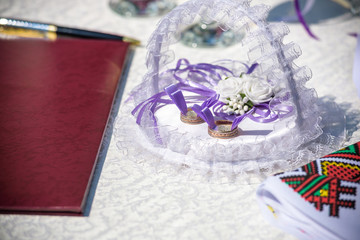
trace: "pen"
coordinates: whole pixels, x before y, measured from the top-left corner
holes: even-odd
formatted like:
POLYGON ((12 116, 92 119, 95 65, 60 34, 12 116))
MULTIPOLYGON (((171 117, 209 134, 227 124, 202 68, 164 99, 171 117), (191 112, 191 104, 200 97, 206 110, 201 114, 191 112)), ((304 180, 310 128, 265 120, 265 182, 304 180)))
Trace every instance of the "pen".
POLYGON ((0 33, 12 35, 16 35, 24 37, 31 37, 46 38, 54 40, 59 35, 84 38, 101 39, 105 39, 118 40, 130 43, 136 45, 140 45, 140 41, 135 39, 123 36, 116 35, 93 31, 85 30, 81 29, 58 26, 51 24, 42 23, 16 19, 12 19, 0 17, 0 33))

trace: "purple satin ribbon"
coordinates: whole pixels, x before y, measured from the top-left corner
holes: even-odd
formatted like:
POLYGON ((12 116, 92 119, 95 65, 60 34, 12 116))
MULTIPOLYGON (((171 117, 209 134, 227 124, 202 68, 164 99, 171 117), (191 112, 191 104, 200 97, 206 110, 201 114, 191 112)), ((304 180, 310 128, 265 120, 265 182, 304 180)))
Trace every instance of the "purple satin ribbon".
POLYGON ((235 115, 228 115, 227 113, 217 112, 216 115, 222 118, 233 122, 231 130, 235 129, 240 123, 242 121, 246 118, 250 118, 252 120, 256 122, 262 123, 266 123, 274 121, 278 118, 277 114, 273 113, 266 104, 262 104, 260 105, 256 105, 252 107, 249 111, 244 114, 239 116, 235 115), (252 115, 255 114, 260 115, 256 117, 252 115))
POLYGON ((175 103, 182 113, 186 114, 187 110, 185 111, 186 102, 184 97, 180 90, 194 93, 199 96, 195 96, 189 97, 190 100, 199 101, 216 95, 215 91, 205 86, 199 82, 206 82, 211 84, 212 86, 216 86, 218 81, 220 81, 222 76, 233 76, 233 72, 222 66, 204 63, 192 64, 186 59, 180 59, 174 69, 170 69, 162 73, 161 76, 170 72, 179 83, 173 85, 166 88, 169 89, 158 93, 136 106, 132 112, 133 115, 137 114, 137 124, 140 124, 144 113, 146 109, 149 109, 152 114, 152 118, 154 122, 154 127, 158 126, 154 115, 157 110, 165 105, 175 103), (171 100, 163 99, 163 97, 167 95, 168 90, 171 100), (196 78, 198 82, 191 81, 190 79, 196 78), (186 78, 181 77, 180 74, 186 74, 186 78))
MULTIPOLYGON (((301 9, 301 13, 303 16, 305 15, 311 10, 315 3, 315 0, 306 0, 305 5, 303 9, 301 9)), ((294 22, 299 20, 298 16, 292 15, 287 15, 289 16, 285 16, 281 18, 283 21, 290 22, 294 22)))
MULTIPOLYGON (((180 59, 177 63, 176 68, 168 70, 161 74, 171 73, 178 82, 167 87, 163 91, 158 93, 136 106, 132 112, 133 115, 137 114, 136 123, 140 125, 144 112, 149 111, 154 124, 155 134, 159 137, 159 133, 157 129, 157 122, 155 116, 155 112, 161 108, 169 104, 175 104, 180 111, 186 116, 187 110, 187 103, 198 102, 205 99, 201 106, 194 104, 191 109, 208 124, 212 129, 216 128, 214 117, 210 108, 212 108, 215 115, 227 120, 233 121, 232 129, 236 128, 241 121, 246 117, 256 122, 265 123, 275 121, 283 113, 288 114, 292 112, 292 108, 287 106, 280 107, 280 103, 273 103, 271 107, 268 103, 255 105, 250 111, 240 116, 230 115, 220 112, 221 107, 226 104, 219 100, 219 94, 200 83, 202 81, 207 82, 215 86, 222 76, 234 75, 229 69, 221 66, 203 63, 191 65, 187 59, 180 59), (202 78, 198 82, 194 82, 180 76, 180 75, 187 72, 187 76, 196 74, 202 78), (185 98, 182 91, 189 91, 197 95, 185 98), (171 99, 163 99, 167 94, 171 99), (278 113, 276 113, 270 109, 275 108, 278 113)), ((243 63, 247 70, 246 74, 252 73, 258 66, 257 62, 249 66, 243 63)))
POLYGON ((211 107, 216 106, 214 105, 218 103, 219 96, 221 95, 217 94, 209 98, 200 105, 202 106, 195 104, 192 106, 192 110, 208 124, 210 128, 214 129, 216 126, 213 114, 212 113, 210 110, 211 107))
MULTIPOLYGON (((157 122, 155 116, 155 112, 161 108, 169 104, 175 104, 185 116, 187 112, 187 107, 185 99, 181 90, 192 92, 199 95, 188 97, 188 103, 197 102, 202 100, 210 93, 206 90, 187 86, 180 84, 175 84, 168 87, 163 91, 158 93, 146 100, 141 103, 134 108, 131 113, 133 115, 137 114, 136 121, 137 124, 141 125, 141 120, 146 110, 150 110, 148 111, 151 112, 151 116, 154 123, 154 127, 157 127, 157 122), (164 99, 165 95, 169 95, 170 99, 164 99)), ((216 94, 214 93, 211 95, 215 96, 216 94)))
POLYGON ((274 121, 278 119, 279 116, 274 112, 270 110, 269 104, 259 104, 252 107, 249 111, 242 115, 237 117, 233 120, 233 122, 231 130, 235 129, 240 123, 243 119, 248 118, 256 122, 261 123, 269 123, 274 121), (259 116, 254 116, 255 114, 259 116))
POLYGON ((249 68, 246 64, 244 64, 248 69, 246 73, 246 74, 250 74, 260 65, 257 63, 252 64, 249 68))
MULTIPOLYGON (((294 0, 295 10, 299 21, 303 26, 308 34, 313 38, 319 40, 319 38, 314 35, 311 31, 305 20, 303 16, 302 10, 300 9, 300 5, 299 0, 294 0)), ((313 3, 308 4, 307 2, 307 5, 311 5, 306 7, 308 12, 312 7, 313 3)), ((307 0, 310 1, 314 1, 312 0, 307 0)))
POLYGON ((233 75, 232 71, 222 66, 204 63, 195 64, 191 64, 187 59, 179 59, 175 68, 166 71, 161 74, 172 73, 175 79, 183 85, 203 90, 209 96, 214 95, 215 91, 193 80, 196 79, 200 82, 205 82, 210 84, 214 87, 221 78, 223 76, 233 75), (187 74, 186 78, 179 76, 184 73, 188 73, 187 74))
POLYGON ((184 97, 182 92, 178 89, 177 85, 173 84, 165 88, 164 91, 168 94, 172 101, 178 108, 182 113, 182 114, 186 115, 187 113, 187 105, 184 97))
POLYGON ((154 115, 155 112, 159 109, 167 104, 171 104, 172 102, 171 100, 163 99, 161 98, 167 94, 165 92, 161 92, 157 94, 156 94, 150 98, 144 101, 135 107, 131 113, 132 115, 138 114, 137 118, 136 123, 140 125, 141 123, 141 119, 146 109, 149 109, 152 114, 152 117, 155 123, 154 125, 156 125, 156 119, 154 115))
POLYGON ((216 116, 233 122, 231 130, 235 129, 245 118, 249 118, 253 121, 260 123, 269 123, 274 121, 280 118, 284 118, 290 116, 293 112, 294 107, 282 104, 279 100, 275 99, 269 103, 258 104, 252 107, 249 111, 244 114, 239 116, 235 115, 230 115, 226 113, 221 112, 221 108, 226 104, 222 102, 217 102, 214 106, 214 113, 216 116))
POLYGON ((218 104, 218 102, 220 95, 218 94, 216 94, 214 95, 206 100, 206 101, 203 102, 201 106, 203 108, 207 107, 208 108, 213 107, 217 102, 218 104))
POLYGON ((239 116, 235 115, 230 115, 226 113, 221 112, 221 108, 226 104, 217 100, 214 103, 214 99, 210 100, 209 99, 200 106, 196 104, 191 108, 213 129, 216 127, 214 119, 209 109, 213 105, 213 111, 216 116, 222 119, 225 119, 233 122, 231 130, 234 130, 245 118, 249 118, 253 121, 260 123, 269 123, 274 121, 279 118, 283 118, 288 116, 293 113, 293 106, 283 105, 279 100, 274 100, 270 103, 266 103, 258 104, 252 107, 249 111, 244 114, 239 116), (203 104, 207 102, 211 102, 213 104, 203 104))
POLYGON ((210 128, 214 129, 216 126, 214 118, 212 113, 208 107, 202 107, 196 104, 195 103, 192 107, 192 110, 207 123, 210 128))

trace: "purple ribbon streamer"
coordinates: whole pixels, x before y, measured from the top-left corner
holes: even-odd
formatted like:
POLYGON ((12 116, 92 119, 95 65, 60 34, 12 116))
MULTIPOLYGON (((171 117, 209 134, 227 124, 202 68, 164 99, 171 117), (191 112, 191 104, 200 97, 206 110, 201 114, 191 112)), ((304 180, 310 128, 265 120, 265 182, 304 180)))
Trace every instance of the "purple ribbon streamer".
POLYGON ((169 96, 173 102, 184 115, 186 115, 187 111, 187 105, 184 97, 182 93, 175 84, 174 84, 165 88, 164 90, 169 96))
POLYGON ((210 128, 214 129, 216 126, 213 114, 212 113, 209 108, 210 108, 219 102, 218 101, 220 95, 218 94, 215 95, 209 98, 200 105, 202 106, 195 104, 192 106, 192 110, 208 124, 210 128))
MULTIPOLYGON (((199 74, 204 80, 211 84, 218 84, 211 76, 220 79, 222 78, 218 71, 233 75, 233 73, 228 69, 221 66, 203 63, 191 65, 187 59, 180 59, 177 63, 176 68, 165 71, 163 74, 170 72, 179 83, 168 86, 163 91, 156 94, 138 105, 133 109, 132 114, 134 115, 138 112, 136 123, 140 125, 143 115, 147 109, 150 111, 155 129, 155 134, 159 139, 159 133, 157 129, 157 122, 155 116, 155 112, 162 107, 168 104, 175 104, 183 114, 187 114, 187 105, 182 91, 187 91, 197 94, 198 96, 187 97, 194 101, 198 101, 206 97, 208 98, 200 105, 194 104, 192 108, 194 112, 205 121, 206 121, 210 128, 215 128, 216 126, 213 114, 210 110, 211 106, 215 115, 227 120, 233 121, 232 128, 233 130, 246 116, 256 122, 260 122, 265 123, 274 121, 280 116, 284 116, 293 110, 286 106, 282 109, 278 107, 279 115, 270 110, 269 103, 256 105, 249 111, 247 113, 240 116, 230 115, 220 112, 221 107, 226 104, 219 101, 219 95, 213 90, 201 84, 180 77, 179 74, 186 72, 194 74, 199 74), (162 98, 168 94, 171 100, 162 98), (281 115, 281 111, 285 112, 285 114, 281 115), (254 116, 255 114, 259 116, 254 116)), ((249 66, 243 63, 247 70, 246 74, 251 74, 259 65, 257 62, 249 66)), ((277 102, 273 106, 279 106, 277 102)))
POLYGON ((207 123, 210 128, 214 129, 216 126, 214 118, 209 108, 208 107, 204 107, 204 108, 196 104, 195 103, 192 107, 192 110, 207 123))
POLYGON ((161 92, 157 94, 156 94, 150 98, 144 101, 135 107, 131 113, 133 115, 135 115, 137 111, 138 113, 136 120, 136 122, 139 126, 141 124, 141 120, 144 113, 147 108, 152 113, 151 117, 153 121, 154 129, 154 133, 156 137, 156 140, 159 144, 163 144, 162 143, 160 136, 159 130, 157 127, 157 121, 154 113, 159 109, 167 104, 169 104, 173 101, 160 98, 166 94, 165 92, 161 92))
POLYGON ((263 123, 267 123, 275 121, 279 117, 278 114, 277 114, 270 109, 269 104, 259 104, 255 106, 251 109, 254 109, 254 112, 248 116, 250 119, 256 122, 263 123), (260 116, 258 117, 254 116, 254 114, 256 114, 260 116))
POLYGON ((184 59, 179 59, 175 68, 167 70, 163 74, 170 72, 173 74, 174 78, 184 85, 196 88, 203 89, 203 90, 213 94, 216 92, 210 89, 199 83, 185 79, 179 76, 180 74, 185 72, 189 72, 188 74, 192 75, 196 74, 200 75, 200 78, 209 83, 213 86, 217 86, 217 81, 214 80, 214 77, 210 77, 209 75, 214 76, 219 80, 221 79, 222 75, 226 75, 229 74, 233 75, 232 71, 224 67, 218 65, 206 64, 208 63, 190 64, 189 60, 182 58, 184 59), (222 74, 218 73, 219 70, 222 74), (185 66, 182 68, 180 67, 185 66))
POLYGON ((358 97, 360 97, 360 33, 357 37, 357 44, 355 52, 354 62, 353 69, 353 80, 357 89, 358 97))
POLYGON ((233 130, 239 125, 241 121, 247 117, 250 117, 251 115, 255 110, 255 105, 254 107, 244 114, 234 118, 233 121, 232 125, 231 130, 233 130))
POLYGON ((220 112, 221 108, 226 104, 222 102, 217 102, 214 106, 214 113, 216 116, 233 122, 231 130, 235 129, 245 118, 249 118, 253 121, 261 123, 269 123, 274 121, 279 118, 283 118, 288 116, 293 113, 293 107, 291 106, 281 104, 280 100, 275 99, 269 103, 258 104, 252 107, 249 111, 242 115, 238 116, 234 115, 230 115, 226 113, 220 112))
POLYGON ((245 65, 248 69, 246 73, 246 74, 250 74, 260 65, 257 63, 252 64, 249 68, 247 65, 245 65))
POLYGON ((302 12, 300 8, 299 0, 294 0, 295 10, 300 23, 301 23, 309 35, 313 38, 317 40, 319 40, 318 37, 317 37, 312 33, 303 16, 302 12))
POLYGON ((241 121, 247 117, 253 121, 261 123, 267 123, 272 122, 278 119, 279 116, 270 109, 269 104, 259 104, 252 107, 249 111, 244 114, 237 117, 233 120, 233 122, 231 130, 235 129, 240 123, 241 121), (254 114, 256 114, 260 116, 258 117, 254 116, 254 114))
POLYGON ((281 118, 287 117, 288 115, 292 114, 293 110, 292 106, 283 105, 278 101, 273 101, 270 107, 270 103, 266 103, 258 104, 252 107, 249 111, 242 115, 238 116, 234 115, 230 115, 219 111, 226 104, 217 100, 219 96, 214 96, 213 98, 206 101, 200 106, 196 104, 191 108, 213 129, 216 127, 212 114, 208 108, 213 107, 213 111, 216 116, 233 122, 231 130, 233 130, 239 125, 241 121, 247 118, 259 123, 269 123, 281 118), (276 108, 275 112, 272 108, 276 108))
POLYGON ((209 108, 213 106, 217 103, 220 96, 219 94, 216 94, 214 95, 206 100, 206 101, 203 102, 201 106, 203 108, 207 107, 209 108))
POLYGON ((155 128, 157 125, 155 117, 154 118, 155 111, 167 104, 175 103, 182 113, 186 114, 187 110, 185 99, 181 91, 177 92, 176 93, 176 89, 187 91, 200 95, 197 99, 199 100, 205 97, 211 97, 217 94, 215 91, 199 83, 185 79, 179 76, 182 73, 188 72, 188 74, 198 74, 204 81, 208 82, 214 86, 218 83, 213 78, 218 78, 219 81, 222 75, 220 73, 229 75, 233 75, 232 71, 224 67, 217 65, 208 64, 206 63, 192 64, 186 59, 180 59, 174 69, 170 69, 161 74, 172 73, 174 77, 179 83, 171 87, 167 90, 158 93, 136 106, 132 112, 133 116, 138 113, 136 122, 139 124, 141 123, 141 119, 146 109, 150 108, 153 115, 154 124, 155 128), (167 94, 166 91, 170 93, 169 95, 172 100, 161 99, 167 94))
POLYGON ((153 114, 153 116, 152 117, 155 123, 154 125, 156 125, 156 119, 154 116, 154 112, 167 104, 169 104, 173 102, 170 100, 162 99, 160 98, 166 95, 166 93, 165 92, 161 92, 157 94, 155 94, 155 95, 136 106, 131 113, 133 115, 135 115, 137 111, 138 113, 136 123, 140 125, 141 121, 141 119, 146 109, 150 108, 150 110, 153 114), (157 104, 162 103, 162 105, 159 105, 157 104))
MULTIPOLYGON (((269 106, 272 111, 276 112, 276 113, 279 117, 280 118, 284 118, 290 116, 293 112, 294 108, 293 106, 285 105, 282 104, 279 99, 275 99, 269 103, 269 106)), ((288 98, 288 96, 284 96, 286 97, 283 99, 287 100, 288 98)))
MULTIPOLYGON (((311 10, 315 3, 315 0, 306 0, 305 6, 304 7, 301 11, 301 12, 303 16, 305 15, 311 10)), ((296 16, 294 15, 287 15, 289 16, 285 16, 280 19, 287 22, 294 22, 299 20, 297 14, 296 16)))

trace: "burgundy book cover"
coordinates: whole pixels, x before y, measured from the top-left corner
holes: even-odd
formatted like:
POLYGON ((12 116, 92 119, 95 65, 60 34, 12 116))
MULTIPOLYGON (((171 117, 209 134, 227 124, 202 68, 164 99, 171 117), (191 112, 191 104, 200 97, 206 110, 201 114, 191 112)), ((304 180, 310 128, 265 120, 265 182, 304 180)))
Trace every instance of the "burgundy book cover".
POLYGON ((4 40, 0 41, 0 213, 23 213, 71 215, 82 215, 97 159, 98 153, 126 58, 129 44, 117 41, 99 40, 63 39, 53 41, 21 39, 15 40, 4 40))

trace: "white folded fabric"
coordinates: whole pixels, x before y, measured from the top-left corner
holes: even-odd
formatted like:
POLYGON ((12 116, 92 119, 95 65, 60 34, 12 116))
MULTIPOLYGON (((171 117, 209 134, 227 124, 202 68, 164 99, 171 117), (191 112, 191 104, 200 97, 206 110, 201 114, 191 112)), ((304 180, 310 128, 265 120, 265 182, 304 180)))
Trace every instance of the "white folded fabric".
POLYGON ((360 195, 359 191, 360 183, 360 142, 355 144, 323 157, 293 171, 281 173, 266 179, 260 186, 257 191, 257 199, 261 210, 268 221, 277 227, 296 236, 300 239, 330 240, 335 239, 360 240, 360 195))

